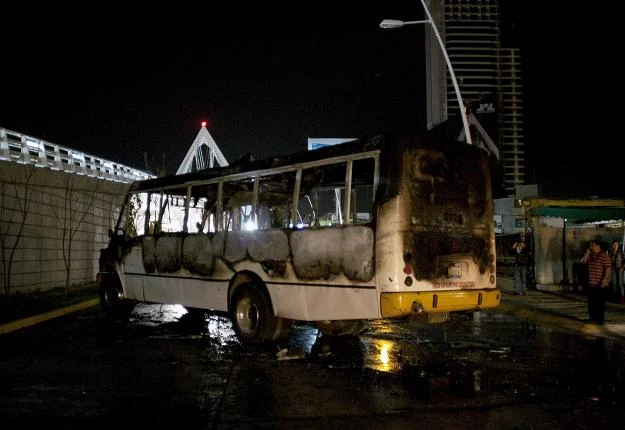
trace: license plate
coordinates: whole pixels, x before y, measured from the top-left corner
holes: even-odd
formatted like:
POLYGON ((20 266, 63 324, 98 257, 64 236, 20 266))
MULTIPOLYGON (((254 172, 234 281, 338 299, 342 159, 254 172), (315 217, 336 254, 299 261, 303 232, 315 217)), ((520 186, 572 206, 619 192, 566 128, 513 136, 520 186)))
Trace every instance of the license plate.
POLYGON ((461 278, 462 276, 462 268, 459 266, 452 266, 448 267, 448 277, 451 278, 461 278))

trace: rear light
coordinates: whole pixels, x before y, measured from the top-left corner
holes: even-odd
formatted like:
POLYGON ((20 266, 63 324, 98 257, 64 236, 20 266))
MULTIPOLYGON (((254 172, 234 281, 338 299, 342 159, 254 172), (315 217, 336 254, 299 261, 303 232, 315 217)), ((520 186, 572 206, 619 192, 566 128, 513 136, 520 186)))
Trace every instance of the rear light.
POLYGON ((404 274, 409 275, 413 273, 413 268, 411 264, 412 256, 413 255, 409 252, 405 252, 402 257, 403 257, 404 265, 405 263, 403 270, 404 274))

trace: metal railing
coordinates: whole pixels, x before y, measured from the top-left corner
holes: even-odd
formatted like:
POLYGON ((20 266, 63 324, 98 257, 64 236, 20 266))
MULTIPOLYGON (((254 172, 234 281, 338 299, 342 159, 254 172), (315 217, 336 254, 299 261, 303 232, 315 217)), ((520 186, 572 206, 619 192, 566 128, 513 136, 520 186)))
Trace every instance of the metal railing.
POLYGON ((141 180, 156 177, 150 173, 129 167, 117 162, 112 161, 96 156, 48 142, 34 137, 0 127, 0 160, 34 165, 40 167, 66 171, 75 174, 88 176, 111 181, 128 183, 137 180, 141 180))

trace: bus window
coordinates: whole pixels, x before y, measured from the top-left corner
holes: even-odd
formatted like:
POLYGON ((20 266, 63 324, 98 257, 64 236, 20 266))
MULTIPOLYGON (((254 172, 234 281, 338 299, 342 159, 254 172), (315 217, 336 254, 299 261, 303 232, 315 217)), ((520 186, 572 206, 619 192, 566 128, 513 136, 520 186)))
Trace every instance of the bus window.
POLYGON ((127 234, 129 237, 133 237, 145 234, 145 220, 148 198, 148 193, 136 193, 131 195, 127 204, 124 214, 125 218, 120 221, 120 225, 125 225, 127 234))
POLYGON ((210 209, 208 199, 205 197, 192 197, 190 203, 187 225, 189 233, 198 233, 210 231, 210 209))
POLYGON ((372 158, 365 158, 367 159, 356 160, 353 162, 351 186, 350 223, 361 224, 371 222, 373 215, 374 181, 375 175, 375 160, 372 158))
POLYGON ((300 188, 300 196, 298 204, 299 222, 301 226, 325 226, 338 225, 343 223, 342 204, 343 200, 342 197, 345 187, 347 168, 347 164, 342 162, 303 170, 300 188))
POLYGON ((346 224, 361 224, 370 222, 372 218, 373 207, 375 159, 371 158, 365 158, 346 163, 339 163, 303 170, 300 189, 299 210, 300 225, 303 227, 313 226, 328 226, 346 224), (350 198, 346 200, 345 191, 347 187, 351 187, 350 198), (346 209, 349 213, 345 214, 346 209))
POLYGON ((155 218, 150 217, 152 230, 155 234, 165 232, 184 232, 185 223, 186 187, 171 190, 167 190, 159 194, 153 194, 153 211, 155 218))
POLYGON ((258 197, 255 201, 254 192, 254 177, 248 177, 243 179, 227 181, 223 183, 223 206, 222 229, 228 231, 254 230, 288 226, 288 212, 286 208, 292 195, 290 189, 294 181, 295 172, 288 172, 282 174, 259 178, 260 183, 258 197))
POLYGON ((296 171, 288 171, 283 173, 267 175, 259 177, 258 214, 258 228, 262 230, 274 228, 288 228, 291 223, 290 217, 291 217, 290 209, 293 196, 293 187, 295 183, 296 171))

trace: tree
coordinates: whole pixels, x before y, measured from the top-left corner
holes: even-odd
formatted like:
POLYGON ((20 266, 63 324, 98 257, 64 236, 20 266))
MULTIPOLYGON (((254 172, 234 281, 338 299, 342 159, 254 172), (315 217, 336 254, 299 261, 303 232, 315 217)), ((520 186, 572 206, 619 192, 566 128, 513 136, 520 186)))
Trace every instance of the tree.
POLYGON ((8 297, 11 291, 11 278, 13 262, 16 250, 20 242, 29 212, 33 194, 31 182, 35 175, 36 168, 20 164, 16 164, 6 168, 11 172, 9 181, 0 182, 0 240, 3 289, 4 295, 8 297), (18 176, 18 171, 23 172, 23 181, 18 176))
POLYGON ((50 202, 50 208, 58 222, 62 238, 62 250, 65 272, 65 295, 69 295, 71 281, 72 246, 76 235, 93 206, 94 201, 100 189, 100 183, 96 182, 94 189, 90 190, 86 189, 79 190, 76 186, 77 175, 67 174, 64 180, 63 193, 60 197, 61 201, 57 204, 50 202))

